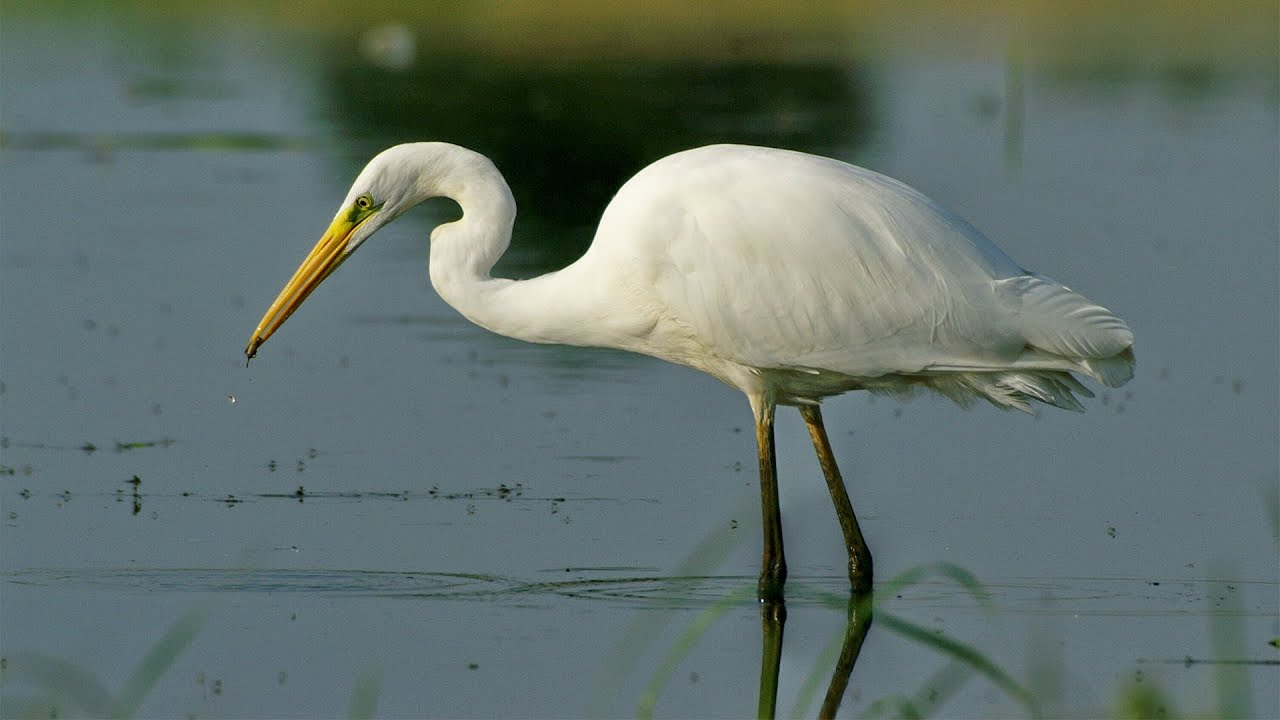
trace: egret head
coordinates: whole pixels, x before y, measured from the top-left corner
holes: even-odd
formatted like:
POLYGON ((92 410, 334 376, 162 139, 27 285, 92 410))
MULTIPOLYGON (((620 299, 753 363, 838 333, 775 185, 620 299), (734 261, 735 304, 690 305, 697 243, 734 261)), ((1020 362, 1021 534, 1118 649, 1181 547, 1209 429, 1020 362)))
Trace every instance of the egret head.
POLYGON ((488 249, 495 259, 506 246, 515 212, 510 190, 490 161, 482 155, 451 144, 435 142, 419 142, 394 146, 376 155, 360 173, 325 233, 274 301, 256 328, 244 353, 250 360, 259 348, 291 315, 318 285, 376 231, 425 199, 444 195, 463 203, 473 203, 477 217, 491 217, 495 228, 501 229, 488 249))
POLYGON ((421 170, 406 162, 404 146, 398 146, 380 153, 360 173, 325 233, 278 295, 257 326, 245 351, 246 359, 252 359, 258 349, 292 314, 319 284, 340 266, 361 244, 378 230, 421 200, 416 181, 421 170))

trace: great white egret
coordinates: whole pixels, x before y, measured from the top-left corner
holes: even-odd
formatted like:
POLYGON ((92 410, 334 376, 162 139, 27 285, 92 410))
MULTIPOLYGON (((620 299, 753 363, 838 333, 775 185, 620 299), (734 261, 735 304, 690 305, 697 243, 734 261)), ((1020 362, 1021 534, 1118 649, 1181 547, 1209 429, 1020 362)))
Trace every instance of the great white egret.
POLYGON ((500 334, 532 342, 618 348, 660 358, 705 372, 746 393, 755 419, 764 533, 760 599, 781 599, 786 571, 774 452, 774 417, 777 404, 797 406, 809 430, 844 534, 852 589, 871 587, 872 562, 825 432, 818 402, 828 396, 859 389, 896 396, 926 387, 966 406, 976 399, 1032 413, 1032 401, 1082 412, 1075 394, 1092 397, 1072 371, 1114 387, 1133 377, 1133 333, 1119 317, 1054 280, 1021 268, 973 226, 900 181, 829 158, 764 147, 716 145, 681 152, 656 161, 626 182, 604 211, 592 245, 579 260, 559 271, 522 281, 490 277, 490 271, 509 244, 517 206, 504 178, 487 157, 449 143, 427 142, 398 145, 379 153, 360 173, 328 229, 259 322, 245 351, 249 359, 315 288, 376 231, 425 199, 444 196, 458 202, 463 216, 430 233, 429 277, 440 296, 472 322, 500 334))

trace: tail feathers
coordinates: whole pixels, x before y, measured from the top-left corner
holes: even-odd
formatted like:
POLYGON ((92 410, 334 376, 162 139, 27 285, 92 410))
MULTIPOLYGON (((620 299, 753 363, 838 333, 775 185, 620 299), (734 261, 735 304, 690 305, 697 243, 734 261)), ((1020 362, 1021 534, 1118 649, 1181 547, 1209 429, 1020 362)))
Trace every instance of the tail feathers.
POLYGON ((999 407, 1016 409, 1031 414, 1035 414, 1032 400, 1075 412, 1084 412, 1084 407, 1076 397, 1076 393, 1089 399, 1095 395, 1066 371, 1025 371, 1021 372, 987 373, 961 376, 972 392, 999 407))
POLYGON ((905 399, 922 387, 932 390, 967 408, 977 399, 984 399, 1003 409, 1015 409, 1034 415, 1035 409, 1032 403, 1037 402, 1080 413, 1085 409, 1076 396, 1091 398, 1095 395, 1066 370, 1029 369, 1017 370, 951 372, 908 376, 888 376, 864 388, 876 393, 905 399))
POLYGON ((1116 355, 1103 358, 1090 358, 1081 361, 1082 370, 1102 383, 1110 387, 1118 387, 1129 381, 1134 375, 1135 356, 1131 346, 1116 355))
POLYGON ((1113 313, 1051 279, 1033 274, 996 281, 993 287, 1012 312, 1012 321, 1026 344, 1015 359, 927 364, 918 374, 892 374, 877 378, 862 378, 856 386, 880 394, 905 397, 921 387, 933 390, 968 408, 976 399, 984 399, 999 407, 1035 414, 1033 403, 1041 403, 1076 412, 1085 411, 1077 396, 1090 398, 1095 395, 1070 373, 1077 372, 1091 377, 1106 386, 1118 388, 1133 377, 1135 360, 1133 349, 1134 335, 1125 322, 1113 313))

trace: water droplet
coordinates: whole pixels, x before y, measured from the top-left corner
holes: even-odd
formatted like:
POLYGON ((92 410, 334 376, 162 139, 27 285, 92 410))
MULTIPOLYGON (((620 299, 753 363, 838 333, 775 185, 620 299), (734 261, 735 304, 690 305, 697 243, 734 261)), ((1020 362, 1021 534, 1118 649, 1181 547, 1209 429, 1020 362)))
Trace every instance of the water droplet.
POLYGON ((231 404, 235 404, 237 401, 236 397, 234 395, 230 395, 229 394, 228 399, 231 404))

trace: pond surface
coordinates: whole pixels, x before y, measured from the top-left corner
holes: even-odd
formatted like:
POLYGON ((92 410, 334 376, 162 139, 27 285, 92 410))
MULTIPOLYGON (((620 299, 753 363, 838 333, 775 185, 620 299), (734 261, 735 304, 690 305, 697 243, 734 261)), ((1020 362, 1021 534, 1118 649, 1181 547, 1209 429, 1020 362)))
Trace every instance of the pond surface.
POLYGON ((431 203, 386 229, 317 292, 246 370, 241 350, 262 312, 328 222, 354 174, 377 149, 408 140, 446 139, 487 153, 507 175, 521 208, 512 249, 499 270, 520 278, 562 266, 587 247, 598 212, 625 178, 664 153, 715 141, 755 142, 832 155, 901 178, 966 216, 1022 264, 1061 279, 1124 316, 1137 333, 1138 376, 1125 388, 1100 393, 1083 415, 1048 410, 1036 418, 922 397, 904 404, 857 394, 830 400, 825 415, 881 580, 870 630, 848 622, 840 533, 799 416, 780 410, 777 442, 791 579, 775 689, 779 714, 816 714, 849 628, 866 631, 840 715, 1093 716, 1139 707, 1183 714, 1278 716, 1278 251, 1280 174, 1274 7, 1228 15, 1060 16, 1035 4, 1022 15, 830 15, 691 19, 676 12, 561 17, 518 4, 472 18, 461 7, 420 18, 411 4, 369 20, 320 2, 313 16, 263 3, 208 16, 180 1, 160 18, 126 2, 97 11, 6 2, 0 29, 0 410, 0 673, 4 716, 57 709, 60 717, 137 709, 138 716, 583 716, 742 717, 753 714, 777 638, 753 598, 761 538, 750 410, 737 392, 690 370, 616 352, 522 345, 471 326, 436 296, 426 276, 427 232, 457 208, 431 203))

